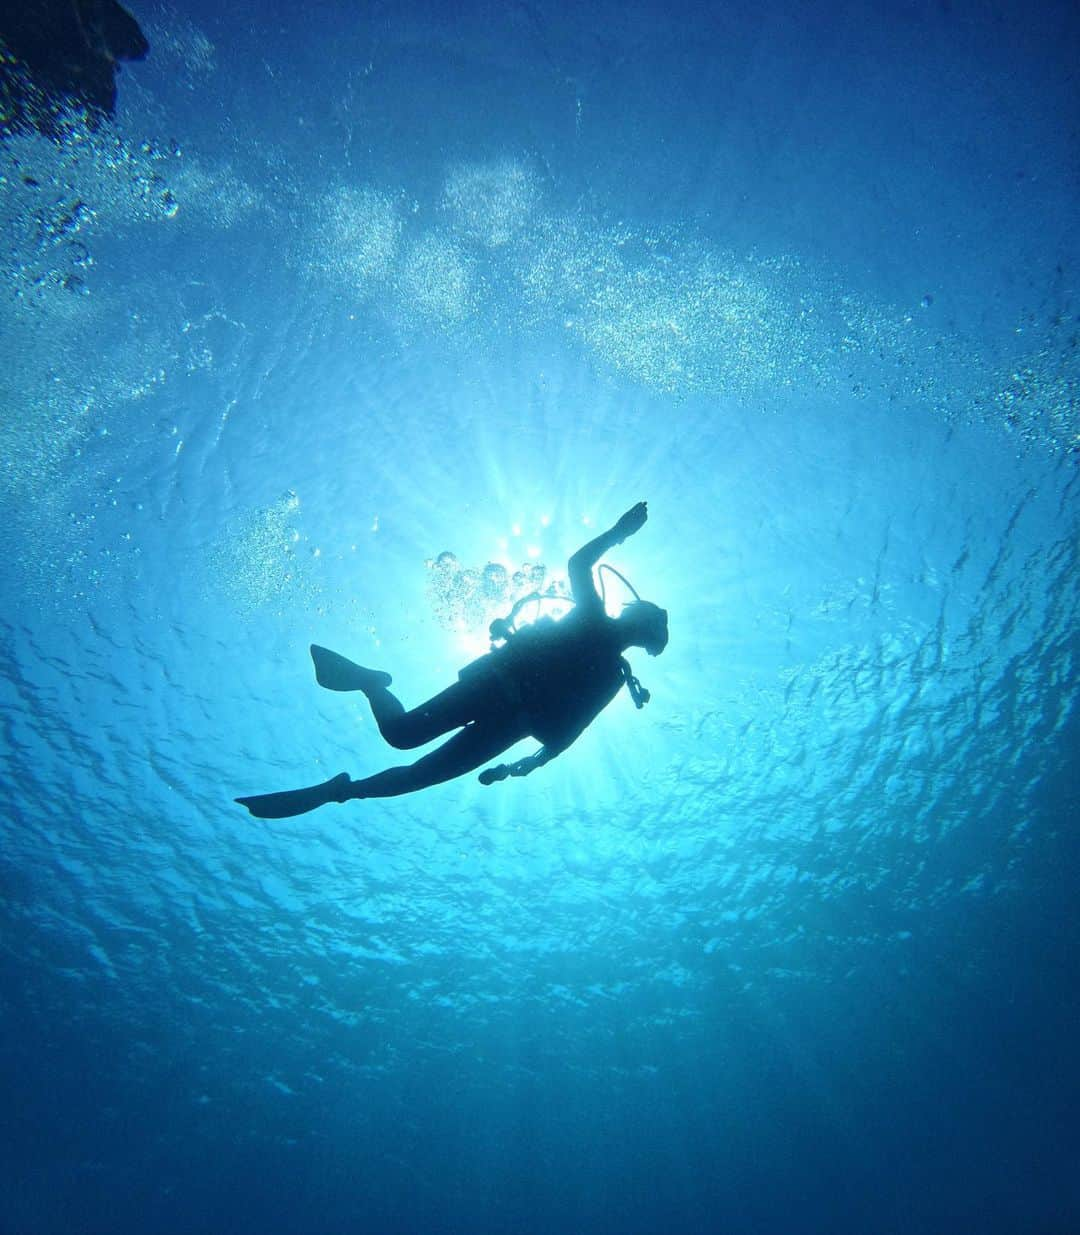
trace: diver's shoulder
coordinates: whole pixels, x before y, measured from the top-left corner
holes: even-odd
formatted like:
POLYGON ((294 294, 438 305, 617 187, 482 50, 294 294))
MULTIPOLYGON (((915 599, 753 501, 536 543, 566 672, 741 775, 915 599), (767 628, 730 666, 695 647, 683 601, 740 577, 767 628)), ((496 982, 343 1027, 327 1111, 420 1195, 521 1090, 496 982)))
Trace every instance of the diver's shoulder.
POLYGON ((598 601, 595 605, 591 604, 577 603, 564 616, 559 619, 557 624, 571 630, 604 630, 612 628, 615 622, 607 613, 598 601))

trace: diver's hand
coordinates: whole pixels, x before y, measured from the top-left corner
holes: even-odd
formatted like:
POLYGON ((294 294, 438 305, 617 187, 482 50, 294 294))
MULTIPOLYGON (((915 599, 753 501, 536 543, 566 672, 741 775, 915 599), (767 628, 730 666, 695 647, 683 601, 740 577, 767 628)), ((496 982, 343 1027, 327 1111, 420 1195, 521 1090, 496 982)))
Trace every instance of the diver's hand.
POLYGON ((511 764, 500 764, 484 770, 479 777, 480 783, 487 786, 510 777, 522 777, 528 775, 545 761, 534 756, 530 756, 521 759, 511 764))
POLYGON ((646 523, 648 515, 646 502, 642 501, 638 503, 620 517, 615 526, 613 532, 620 542, 637 532, 646 523))

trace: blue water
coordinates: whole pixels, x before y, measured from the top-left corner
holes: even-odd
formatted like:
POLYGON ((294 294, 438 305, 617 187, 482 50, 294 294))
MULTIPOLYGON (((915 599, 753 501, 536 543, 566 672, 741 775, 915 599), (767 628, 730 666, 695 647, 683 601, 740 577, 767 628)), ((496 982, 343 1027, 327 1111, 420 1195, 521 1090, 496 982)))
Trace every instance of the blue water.
POLYGON ((1080 1229, 1077 874, 1080 365, 1077 346, 1080 21, 1072 4, 660 4, 268 5, 131 2, 153 50, 121 74, 117 125, 55 145, 34 136, 0 142, 0 535, 0 1232, 153 1232, 1069 1232, 1080 1229), (623 693, 570 751, 531 777, 482 788, 473 776, 408 798, 343 805, 275 823, 254 822, 231 799, 396 763, 357 700, 317 689, 306 652, 313 640, 390 671, 408 704, 452 681, 514 589, 478 596, 474 580, 490 562, 561 577, 568 554, 642 498, 651 520, 609 560, 670 613, 671 645, 660 659, 632 658, 653 700, 639 713, 623 693))

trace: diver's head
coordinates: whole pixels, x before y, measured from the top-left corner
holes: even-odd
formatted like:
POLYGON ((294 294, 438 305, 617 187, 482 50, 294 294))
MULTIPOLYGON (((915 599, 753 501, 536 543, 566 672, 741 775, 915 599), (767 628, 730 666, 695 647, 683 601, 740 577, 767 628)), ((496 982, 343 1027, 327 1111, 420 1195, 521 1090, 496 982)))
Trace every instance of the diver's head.
POLYGON ((617 620, 620 627, 624 633, 625 647, 636 646, 643 648, 652 656, 657 656, 664 650, 668 641, 668 618, 667 611, 650 602, 639 600, 627 605, 617 620))

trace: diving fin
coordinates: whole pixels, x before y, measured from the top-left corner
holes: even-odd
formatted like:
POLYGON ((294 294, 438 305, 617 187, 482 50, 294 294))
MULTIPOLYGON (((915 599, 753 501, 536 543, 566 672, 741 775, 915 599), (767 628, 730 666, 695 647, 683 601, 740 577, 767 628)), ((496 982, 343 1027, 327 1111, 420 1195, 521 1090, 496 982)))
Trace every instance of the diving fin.
POLYGON ((252 816, 263 819, 275 819, 291 817, 309 812, 324 804, 348 800, 341 796, 350 784, 350 776, 344 772, 321 784, 297 790, 238 798, 234 800, 248 809, 252 816))
POLYGON ((310 650, 318 683, 325 688, 336 691, 361 691, 366 693, 372 690, 389 687, 392 683, 391 675, 381 671, 365 668, 326 648, 312 644, 310 650))

